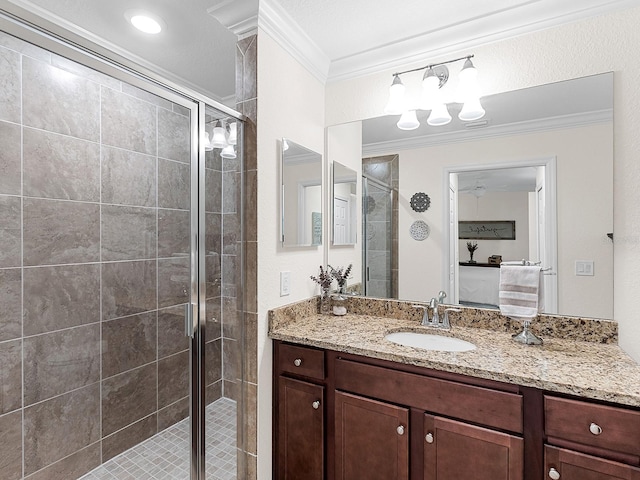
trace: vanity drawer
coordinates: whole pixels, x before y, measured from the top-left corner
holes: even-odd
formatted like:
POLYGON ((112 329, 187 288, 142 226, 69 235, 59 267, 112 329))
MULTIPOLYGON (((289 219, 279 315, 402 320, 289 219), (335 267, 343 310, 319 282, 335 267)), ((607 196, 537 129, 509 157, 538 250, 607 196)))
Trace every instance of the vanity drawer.
POLYGON ((321 380, 325 379, 324 355, 324 351, 301 346, 282 344, 278 345, 279 361, 278 367, 281 371, 304 376, 321 380))
POLYGON ((640 412, 621 408, 593 404, 581 401, 545 396, 544 400, 545 408, 545 432, 552 444, 553 437, 586 445, 638 456, 640 452, 640 412))
POLYGON ((513 432, 523 433, 522 395, 440 379, 361 363, 343 359, 336 359, 335 388, 406 406, 418 408, 425 411, 513 432))

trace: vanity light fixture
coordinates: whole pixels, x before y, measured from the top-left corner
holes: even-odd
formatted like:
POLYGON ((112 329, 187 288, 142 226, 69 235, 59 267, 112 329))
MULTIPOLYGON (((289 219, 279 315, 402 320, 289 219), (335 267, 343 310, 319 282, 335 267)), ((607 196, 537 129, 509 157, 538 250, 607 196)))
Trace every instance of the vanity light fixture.
POLYGON ((472 62, 473 54, 463 57, 393 74, 393 82, 389 89, 389 100, 383 112, 388 115, 402 115, 396 126, 400 129, 405 130, 417 129, 420 125, 416 111, 421 110, 431 111, 426 123, 432 126, 440 126, 447 125, 452 119, 442 92, 442 88, 447 82, 449 78, 449 70, 446 65, 460 61, 465 60, 463 67, 458 76, 459 85, 455 100, 449 103, 462 103, 463 105, 458 117, 461 121, 468 122, 478 120, 484 116, 485 112, 480 102, 480 91, 477 79, 477 71, 472 62), (400 75, 425 70, 422 83, 422 94, 418 103, 411 105, 405 95, 406 89, 400 77, 400 75))
POLYGON ((134 9, 130 10, 126 10, 124 16, 136 29, 148 34, 157 34, 166 28, 166 23, 159 17, 139 9, 134 9))

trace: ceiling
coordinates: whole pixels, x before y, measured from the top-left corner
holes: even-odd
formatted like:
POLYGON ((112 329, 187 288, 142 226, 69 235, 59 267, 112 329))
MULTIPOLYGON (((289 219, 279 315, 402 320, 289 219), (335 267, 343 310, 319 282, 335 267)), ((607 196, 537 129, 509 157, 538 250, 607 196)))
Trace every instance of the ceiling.
POLYGON ((128 51, 145 67, 152 67, 164 76, 232 105, 235 88, 235 43, 238 35, 248 34, 259 25, 298 56, 316 57, 301 60, 322 80, 335 80, 364 74, 411 61, 421 61, 440 54, 607 12, 640 4, 640 0, 485 0, 478 2, 463 0, 434 1, 430 0, 225 0, 8 0, 14 3, 74 29, 92 38, 98 37, 110 43, 115 51, 128 51), (167 25, 166 32, 153 36, 138 33, 124 19, 124 12, 131 8, 145 8, 163 18, 167 25))

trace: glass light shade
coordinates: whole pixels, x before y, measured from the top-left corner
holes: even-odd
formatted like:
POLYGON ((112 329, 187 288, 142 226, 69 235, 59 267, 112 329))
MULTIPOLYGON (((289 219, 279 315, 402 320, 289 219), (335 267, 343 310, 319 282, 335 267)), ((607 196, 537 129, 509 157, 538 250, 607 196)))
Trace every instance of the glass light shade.
POLYGON ((404 97, 405 91, 405 87, 397 74, 394 78, 393 82, 389 89, 389 97, 388 102, 383 112, 388 115, 397 115, 402 114, 405 110, 405 102, 404 97))
POLYGON ((467 59, 464 64, 463 68, 459 74, 459 81, 456 95, 458 103, 464 103, 472 99, 481 97, 480 88, 477 78, 478 73, 476 69, 473 65, 470 59, 467 59))
POLYGON ((220 154, 222 158, 230 159, 234 159, 236 158, 236 154, 234 146, 230 144, 223 148, 223 149, 220 154))
POLYGON ((471 99, 465 102, 462 109, 459 114, 458 118, 463 121, 468 122, 477 120, 481 118, 485 115, 485 111, 482 106, 479 99, 475 98, 476 99, 471 99))
POLYGON ((413 130, 418 128, 420 124, 417 118, 416 111, 414 110, 410 110, 403 113, 401 117, 397 123, 397 127, 402 130, 413 130))
POLYGON ((440 103, 433 108, 429 117, 427 121, 428 125, 433 126, 441 126, 446 125, 451 122, 452 118, 449 113, 446 104, 440 103))
POLYGON ((213 137, 211 141, 213 148, 224 148, 227 144, 225 133, 225 129, 222 127, 214 127, 213 132, 213 137))
POLYGON ((435 74, 432 69, 428 69, 425 73, 422 84, 421 109, 427 110, 431 110, 439 101, 440 94, 439 90, 440 86, 440 80, 435 74))
POLYGON ((205 151, 212 151, 213 149, 213 147, 210 140, 209 133, 205 131, 204 134, 203 142, 205 151))
POLYGON ((228 143, 231 145, 236 145, 237 143, 237 124, 238 123, 234 122, 230 124, 229 123, 229 128, 228 143))

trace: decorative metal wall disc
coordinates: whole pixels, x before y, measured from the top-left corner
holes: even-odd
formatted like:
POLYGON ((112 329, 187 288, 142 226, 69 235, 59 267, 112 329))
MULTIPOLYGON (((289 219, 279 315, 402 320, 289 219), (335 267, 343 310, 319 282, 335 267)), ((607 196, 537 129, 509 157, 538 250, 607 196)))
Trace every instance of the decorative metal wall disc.
POLYGON ((417 212, 423 212, 427 210, 430 206, 431 201, 428 195, 422 192, 419 192, 414 194, 411 198, 410 203, 412 209, 417 212))
POLYGON ((410 234, 413 239, 418 241, 422 241, 428 238, 430 233, 430 228, 423 220, 420 220, 413 222, 410 228, 410 234))

